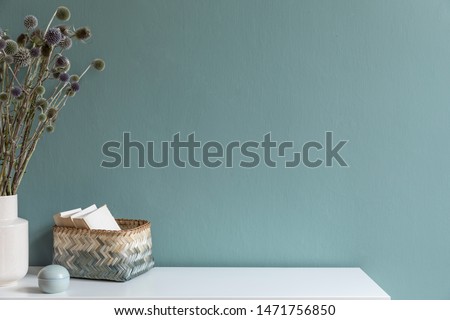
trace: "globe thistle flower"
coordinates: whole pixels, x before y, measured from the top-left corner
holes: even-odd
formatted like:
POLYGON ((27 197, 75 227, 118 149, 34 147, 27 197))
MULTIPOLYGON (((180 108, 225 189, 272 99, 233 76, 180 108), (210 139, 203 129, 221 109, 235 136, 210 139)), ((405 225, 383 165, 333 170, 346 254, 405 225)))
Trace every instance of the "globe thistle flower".
POLYGON ((49 133, 53 133, 54 131, 54 126, 53 125, 49 125, 46 127, 46 131, 49 133))
POLYGON ((16 40, 17 44, 20 46, 24 47, 26 44, 28 39, 28 35, 24 33, 20 34, 16 40))
POLYGON ((62 35, 67 36, 71 36, 71 30, 69 26, 65 25, 60 25, 55 27, 60 30, 60 31, 62 35))
POLYGON ((81 89, 80 88, 79 82, 72 82, 70 87, 73 92, 77 92, 81 89))
POLYGON ((46 113, 48 118, 51 119, 56 116, 57 112, 57 109, 52 107, 53 108, 49 108, 47 111, 47 113, 46 113))
POLYGON ((47 43, 47 44, 52 46, 57 44, 61 41, 62 35, 59 29, 57 28, 50 28, 45 35, 44 38, 47 43))
POLYGON ((8 94, 4 92, 1 92, 0 95, 0 101, 7 101, 8 99, 8 94))
POLYGON ((44 110, 48 107, 48 103, 46 99, 44 98, 40 98, 36 101, 36 105, 40 107, 44 110))
POLYGON ((14 63, 14 59, 13 56, 8 56, 10 55, 4 57, 4 62, 9 65, 13 63, 14 63))
POLYGON ((66 83, 64 82, 68 82, 69 78, 69 75, 66 73, 62 73, 59 75, 59 79, 60 81, 66 83))
POLYGON ((39 121, 43 122, 47 120, 47 117, 45 113, 41 113, 40 115, 39 113, 38 119, 39 121))
POLYGON ((105 64, 104 60, 100 59, 97 59, 93 60, 91 64, 95 69, 99 71, 103 71, 105 68, 105 64))
POLYGON ((6 40, 6 45, 4 49, 4 52, 8 55, 14 55, 18 50, 18 44, 13 40, 10 39, 6 40))
POLYGON ((5 49, 6 45, 6 41, 2 39, 0 39, 0 51, 5 49))
POLYGON ((11 90, 11 94, 15 97, 17 98, 18 97, 22 94, 22 89, 19 87, 13 87, 11 90))
POLYGON ((68 49, 67 50, 71 48, 72 46, 72 41, 70 37, 65 36, 59 43, 58 45, 64 49, 68 49))
POLYGON ((30 55, 32 58, 36 58, 40 56, 41 52, 41 49, 39 47, 35 47, 31 49, 30 50, 30 55))
POLYGON ((23 48, 19 48, 19 49, 16 54, 15 53, 13 57, 14 59, 14 63, 19 67, 23 67, 28 66, 31 62, 31 58, 30 51, 27 49, 23 48))
POLYGON ((41 86, 36 87, 36 89, 35 89, 37 94, 42 95, 46 92, 44 91, 46 91, 44 86, 40 85, 41 86))
POLYGON ((69 59, 67 57, 60 55, 55 61, 55 67, 59 68, 63 68, 68 66, 70 63, 69 59))
POLYGON ((81 79, 80 78, 78 75, 74 74, 75 75, 71 75, 70 80, 70 82, 77 82, 81 79))
POLYGON ((87 27, 83 27, 78 29, 75 31, 75 37, 79 40, 86 40, 90 38, 91 36, 91 30, 87 27))
POLYGON ((38 20, 35 16, 31 15, 27 15, 24 19, 24 25, 27 30, 30 31, 34 30, 38 25, 38 20))
POLYGON ((66 21, 70 19, 71 15, 70 11, 67 7, 63 6, 59 6, 61 7, 58 7, 55 15, 59 20, 66 21))

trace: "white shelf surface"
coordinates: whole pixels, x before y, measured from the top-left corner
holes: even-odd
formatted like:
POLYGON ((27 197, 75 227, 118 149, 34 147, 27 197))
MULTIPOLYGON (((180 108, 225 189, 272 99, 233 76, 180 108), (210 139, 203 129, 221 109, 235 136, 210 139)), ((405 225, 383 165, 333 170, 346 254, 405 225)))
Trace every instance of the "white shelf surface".
POLYGON ((41 293, 38 287, 37 274, 40 267, 30 267, 28 274, 14 286, 6 287, 0 287, 0 299, 173 299, 319 299, 390 299, 389 295, 385 292, 363 271, 359 268, 237 268, 155 267, 146 273, 126 282, 118 282, 72 278, 68 290, 62 293, 52 294, 41 293))

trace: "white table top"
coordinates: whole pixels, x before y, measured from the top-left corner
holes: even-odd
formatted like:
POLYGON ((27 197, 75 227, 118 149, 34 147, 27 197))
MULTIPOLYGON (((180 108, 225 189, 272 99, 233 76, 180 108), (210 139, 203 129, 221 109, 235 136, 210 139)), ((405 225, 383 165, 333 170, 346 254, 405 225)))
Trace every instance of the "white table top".
POLYGON ((359 268, 191 268, 155 267, 146 273, 126 282, 115 282, 72 278, 69 288, 66 292, 55 294, 42 294, 38 288, 37 275, 40 267, 31 267, 26 277, 15 286, 7 287, 0 287, 0 299, 149 299, 390 299, 389 295, 384 292, 370 277, 359 268))

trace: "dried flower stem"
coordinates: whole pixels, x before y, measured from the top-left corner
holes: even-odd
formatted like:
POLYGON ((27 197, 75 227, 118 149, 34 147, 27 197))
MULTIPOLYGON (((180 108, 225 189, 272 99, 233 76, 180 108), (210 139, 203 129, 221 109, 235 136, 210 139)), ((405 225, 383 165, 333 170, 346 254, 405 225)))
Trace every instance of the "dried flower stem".
MULTIPOLYGON (((37 145, 45 131, 53 132, 53 126, 59 115, 69 98, 79 89, 78 85, 75 87, 64 79, 57 76, 62 72, 66 72, 70 66, 70 62, 67 57, 62 56, 66 48, 59 49, 59 38, 57 30, 47 34, 50 29, 55 18, 65 21, 70 18, 70 11, 64 7, 59 7, 52 16, 44 32, 38 29, 31 30, 29 18, 25 24, 27 37, 24 42, 17 43, 1 34, 2 46, 0 50, 0 146, 0 196, 16 194, 31 158, 36 149, 37 145), (47 80, 58 82, 52 83, 53 89, 44 94, 49 85, 44 86, 47 80), (63 63, 59 62, 57 57, 63 57, 63 63), (19 50, 20 55, 16 56, 13 52, 19 50), (39 121, 35 120, 39 115, 39 121)), ((82 38, 90 37, 90 30, 85 28, 84 33, 74 38, 83 42, 82 38)), ((65 35, 72 38, 76 33, 68 28, 64 31, 65 35)), ((104 62, 100 59, 100 67, 96 64, 94 68, 101 71, 104 67, 104 62)), ((90 68, 90 63, 79 78, 83 77, 90 68)))

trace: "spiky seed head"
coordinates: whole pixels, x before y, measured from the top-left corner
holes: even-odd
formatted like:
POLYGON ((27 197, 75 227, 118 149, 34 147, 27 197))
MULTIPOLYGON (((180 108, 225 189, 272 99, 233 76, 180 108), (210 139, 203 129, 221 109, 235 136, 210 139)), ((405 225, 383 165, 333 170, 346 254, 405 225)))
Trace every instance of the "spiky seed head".
POLYGON ((53 133, 54 131, 54 126, 53 125, 49 125, 46 127, 46 131, 49 133, 53 133))
POLYGON ((79 77, 78 75, 74 74, 72 76, 71 74, 70 81, 71 82, 78 82, 80 78, 79 77))
POLYGON ((14 55, 18 50, 18 45, 14 40, 10 39, 9 39, 7 40, 6 41, 6 47, 5 45, 4 52, 8 55, 14 55))
POLYGON ((31 62, 31 57, 30 52, 28 49, 24 48, 21 47, 13 57, 14 59, 14 63, 19 67, 24 67, 28 66, 31 62))
POLYGON ((62 35, 59 29, 57 28, 50 28, 46 33, 44 37, 45 41, 47 42, 47 44, 52 46, 57 44, 61 41, 62 37, 62 35))
POLYGON ((39 95, 43 95, 45 92, 45 87, 41 85, 37 87, 36 88, 36 93, 39 95))
POLYGON ((72 32, 69 26, 65 25, 60 25, 56 27, 59 29, 60 29, 61 34, 65 36, 71 36, 72 34, 72 32))
POLYGON ((95 69, 99 71, 103 71, 105 68, 105 64, 104 60, 100 59, 97 59, 93 60, 91 64, 95 69))
POLYGON ((86 40, 90 38, 91 36, 91 30, 87 27, 84 27, 80 28, 75 31, 75 35, 78 40, 86 40))
POLYGON ((38 20, 35 16, 31 15, 27 15, 24 19, 24 25, 27 30, 30 31, 34 30, 38 25, 38 20))
POLYGON ((43 98, 41 98, 36 101, 36 105, 40 107, 44 110, 47 108, 48 104, 47 100, 43 98))
POLYGON ((51 119, 56 116, 57 112, 57 109, 52 107, 51 109, 50 107, 47 111, 47 116, 50 120, 51 119))
POLYGON ((62 72, 59 76, 59 79, 60 81, 66 83, 64 82, 68 82, 69 78, 69 75, 68 74, 64 72, 63 74, 62 72))
POLYGON ((70 19, 71 15, 70 11, 67 7, 63 6, 59 6, 61 7, 58 7, 55 15, 59 20, 66 21, 70 19))
POLYGON ((72 41, 70 37, 65 36, 59 43, 59 46, 62 47, 62 48, 67 50, 71 48, 72 46, 72 41))
POLYGON ((68 58, 64 56, 62 56, 60 55, 55 61, 55 66, 59 68, 60 67, 65 67, 70 64, 70 62, 68 58))
POLYGON ((38 120, 42 122, 46 121, 47 117, 45 113, 41 113, 40 115, 39 113, 38 120))
POLYGON ((6 41, 2 39, 0 39, 0 51, 5 49, 6 45, 6 41))
POLYGON ((4 92, 1 92, 0 95, 0 101, 7 101, 8 99, 8 94, 4 92))

